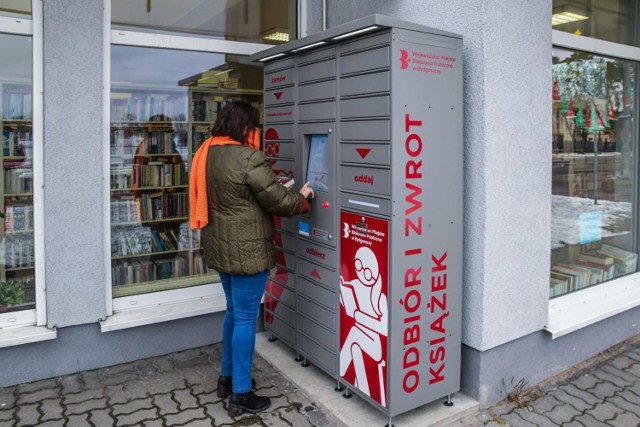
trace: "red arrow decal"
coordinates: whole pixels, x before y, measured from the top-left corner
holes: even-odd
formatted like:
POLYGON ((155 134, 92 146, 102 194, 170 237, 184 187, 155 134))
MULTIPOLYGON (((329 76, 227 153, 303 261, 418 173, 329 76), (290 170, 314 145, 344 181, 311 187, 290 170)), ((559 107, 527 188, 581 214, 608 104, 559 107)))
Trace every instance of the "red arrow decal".
POLYGON ((277 100, 279 100, 283 93, 282 91, 278 92, 274 92, 274 94, 277 100))
POLYGON ((311 272, 310 275, 318 279, 321 279, 321 277, 318 271, 314 268, 311 272))
POLYGON ((369 148, 356 148, 356 150, 360 156, 364 159, 371 151, 371 149, 369 148))

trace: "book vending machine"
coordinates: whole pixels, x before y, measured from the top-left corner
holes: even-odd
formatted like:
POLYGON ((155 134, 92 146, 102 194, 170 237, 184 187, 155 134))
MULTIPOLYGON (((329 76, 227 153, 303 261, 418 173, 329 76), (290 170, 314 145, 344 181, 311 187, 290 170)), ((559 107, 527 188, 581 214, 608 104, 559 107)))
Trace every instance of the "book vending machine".
POLYGON ((290 345, 305 362, 312 362, 345 387, 391 417, 444 397, 450 397, 460 386, 463 201, 462 40, 460 36, 379 15, 373 15, 252 55, 251 60, 264 62, 264 149, 277 173, 295 178, 296 189, 309 180, 315 192, 311 213, 295 218, 276 218, 277 267, 271 273, 265 296, 265 327, 275 337, 290 345))

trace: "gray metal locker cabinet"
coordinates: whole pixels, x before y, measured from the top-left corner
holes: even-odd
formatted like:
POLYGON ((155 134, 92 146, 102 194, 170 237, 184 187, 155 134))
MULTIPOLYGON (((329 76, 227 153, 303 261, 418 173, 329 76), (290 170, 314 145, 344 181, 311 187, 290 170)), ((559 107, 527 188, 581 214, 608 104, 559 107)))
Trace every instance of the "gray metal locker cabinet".
POLYGON ((460 389, 463 197, 462 40, 461 36, 379 15, 372 15, 253 55, 250 59, 265 63, 264 141, 267 154, 278 171, 295 176, 296 188, 310 180, 316 192, 312 212, 301 217, 278 220, 279 263, 271 275, 265 301, 265 327, 336 380, 391 417, 447 396, 460 389))

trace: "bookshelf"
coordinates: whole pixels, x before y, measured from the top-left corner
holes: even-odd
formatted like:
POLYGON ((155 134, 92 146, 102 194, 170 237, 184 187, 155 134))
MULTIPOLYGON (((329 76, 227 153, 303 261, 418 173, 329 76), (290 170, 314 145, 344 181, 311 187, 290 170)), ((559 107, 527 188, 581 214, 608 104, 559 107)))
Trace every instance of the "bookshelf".
POLYGON ((112 287, 114 297, 192 286, 217 281, 217 273, 208 270, 204 263, 199 231, 190 230, 188 223, 188 174, 195 151, 209 135, 212 126, 221 108, 230 100, 243 99, 260 108, 262 100, 262 91, 250 91, 227 87, 214 89, 198 88, 133 88, 112 88, 111 99, 110 161, 112 287))
POLYGON ((33 169, 32 162, 33 146, 32 123, 32 87, 30 83, 12 82, 0 82, 0 91, 2 95, 0 99, 0 125, 2 129, 2 171, 0 187, 3 195, 1 208, 4 215, 4 225, 0 233, 0 249, 3 262, 0 262, 0 282, 11 282, 21 284, 24 293, 19 304, 8 308, 14 310, 35 307, 34 235, 33 230, 33 169))

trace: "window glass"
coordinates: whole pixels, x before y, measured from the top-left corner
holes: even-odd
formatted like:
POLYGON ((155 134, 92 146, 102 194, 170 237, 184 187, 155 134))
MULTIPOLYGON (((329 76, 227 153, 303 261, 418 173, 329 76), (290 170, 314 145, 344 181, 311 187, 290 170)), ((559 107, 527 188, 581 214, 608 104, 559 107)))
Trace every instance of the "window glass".
POLYGON ((236 0, 214 1, 192 0, 112 0, 112 23, 115 28, 133 28, 138 31, 191 33, 200 36, 213 37, 227 40, 274 44, 285 42, 294 39, 296 18, 295 0, 236 0))
POLYGON ((637 267, 637 254, 634 245, 634 217, 633 193, 638 189, 633 183, 637 145, 634 129, 634 115, 636 66, 633 62, 609 58, 582 52, 553 48, 553 75, 552 192, 552 212, 550 297, 557 296, 634 272, 637 267))
POLYGON ((24 15, 31 16, 31 0, 0 0, 0 14, 7 15, 24 15))
POLYGON ((204 266, 199 231, 190 230, 188 220, 188 177, 193 154, 207 137, 221 107, 231 100, 244 99, 261 110, 263 84, 261 67, 249 62, 247 57, 220 54, 113 45, 111 49, 110 151, 111 155, 111 245, 113 297, 122 296, 195 285, 217 281, 217 275, 204 266))
POLYGON ((33 151, 32 124, 33 109, 32 88, 32 40, 30 36, 0 34, 0 91, 2 95, 0 99, 0 125, 2 129, 2 162, 3 170, 0 187, 3 195, 1 212, 4 217, 4 226, 0 232, 0 312, 35 308, 34 242, 32 156, 33 151))
POLYGON ((638 46, 637 30, 637 0, 554 0, 552 21, 553 29, 622 44, 638 46))

